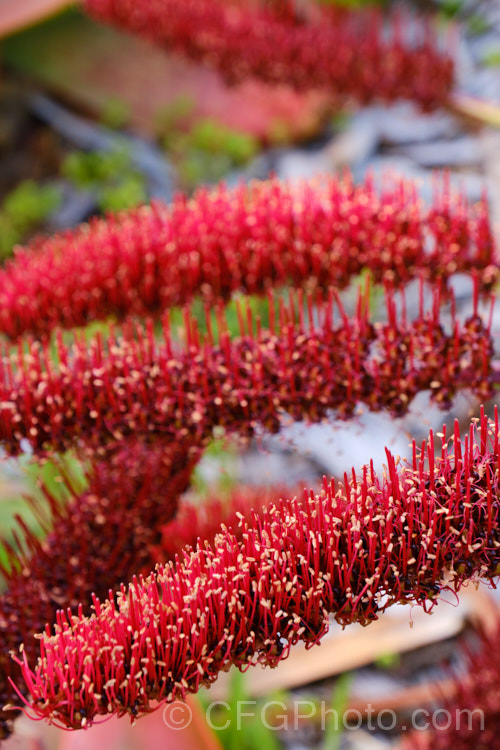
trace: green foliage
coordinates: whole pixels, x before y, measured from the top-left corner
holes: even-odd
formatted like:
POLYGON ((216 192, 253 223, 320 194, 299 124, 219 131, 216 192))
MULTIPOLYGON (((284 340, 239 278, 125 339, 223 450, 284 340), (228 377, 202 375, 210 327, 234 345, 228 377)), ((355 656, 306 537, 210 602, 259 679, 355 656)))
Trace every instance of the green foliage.
POLYGON ((471 34, 476 35, 480 35, 488 31, 490 27, 488 22, 481 14, 474 13, 468 18, 467 23, 468 29, 471 34))
POLYGON ((188 95, 180 95, 174 101, 158 110, 155 117, 156 123, 156 130, 159 136, 164 138, 168 141, 169 134, 183 129, 187 129, 194 118, 196 107, 196 103, 194 99, 188 95))
MULTIPOLYGON (((274 731, 266 726, 261 719, 261 711, 264 701, 253 701, 246 686, 246 675, 234 668, 231 675, 229 695, 226 701, 220 703, 216 709, 210 709, 209 719, 213 729, 225 750, 280 750, 281 746, 274 731), (245 713, 252 714, 246 717, 245 713)), ((206 713, 211 704, 210 693, 199 693, 198 696, 206 713)), ((268 698, 266 702, 273 699, 268 698)))
MULTIPOLYGON (((198 698, 210 724, 225 750, 278 750, 283 746, 279 743, 277 730, 291 726, 290 720, 293 707, 289 694, 283 691, 279 691, 258 700, 252 699, 246 684, 246 675, 233 667, 229 687, 229 694, 225 701, 219 701, 217 705, 212 705, 209 691, 199 691, 198 698), (276 724, 272 723, 274 707, 276 724)), ((326 715, 324 734, 319 750, 339 750, 344 726, 344 718, 348 703, 352 682, 352 675, 348 672, 337 679, 332 693, 329 711, 326 715)), ((313 706, 317 702, 317 712, 311 716, 320 716, 320 702, 312 696, 308 700, 313 706)))
POLYGON ((340 746, 343 729, 343 723, 342 719, 347 707, 351 687, 352 679, 351 674, 347 673, 340 676, 336 682, 332 695, 330 708, 333 709, 333 713, 327 715, 324 739, 320 750, 339 750, 340 746))
MULTIPOLYGON (((3 543, 5 540, 11 544, 14 542, 12 531, 15 524, 15 516, 18 514, 22 516, 30 527, 37 528, 37 522, 31 510, 22 496, 21 492, 16 484, 10 485, 3 476, 0 488, 0 563, 8 568, 9 566, 9 558, 3 543)), ((2 584, 2 578, 0 575, 0 592, 4 587, 2 584)))
POLYGON ((62 166, 62 174, 76 185, 83 189, 88 189, 102 182, 106 182, 113 179, 124 169, 129 168, 129 157, 126 152, 120 151, 108 152, 110 153, 94 152, 73 152, 67 156, 62 166))
POLYGON ((496 67, 500 66, 500 48, 491 51, 485 55, 482 59, 482 63, 487 66, 492 67, 496 67))
MULTIPOLYGON (((254 321, 260 318, 263 327, 267 327, 269 323, 269 304, 267 298, 254 295, 243 295, 239 294, 230 300, 225 307, 225 313, 224 318, 227 324, 228 331, 232 338, 241 335, 238 313, 239 306, 246 327, 247 308, 249 307, 254 321)), ((199 332, 203 335, 207 333, 206 309, 203 301, 198 298, 191 303, 189 308, 191 315, 196 319, 199 332)), ((173 335, 181 338, 184 334, 184 312, 182 308, 171 308, 170 315, 173 335)), ((215 310, 211 306, 210 311, 210 323, 215 342, 218 342, 217 318, 215 310)), ((275 306, 275 314, 278 315, 278 299, 281 295, 278 291, 273 298, 275 306)), ((283 296, 287 297, 283 291, 283 296)))
POLYGON ((485 17, 479 12, 475 12, 472 6, 468 7, 464 0, 441 0, 439 7, 439 16, 444 21, 455 20, 460 18, 467 27, 468 32, 473 35, 479 35, 485 33, 489 28, 489 24, 485 17))
POLYGON ((231 161, 226 155, 222 154, 213 155, 197 150, 189 150, 181 159, 177 165, 178 172, 182 186, 186 189, 192 189, 199 183, 204 181, 213 182, 217 182, 228 172, 231 167, 231 161))
POLYGON ((195 123, 189 134, 190 145, 193 149, 212 154, 226 154, 234 164, 243 164, 257 154, 258 146, 256 141, 252 136, 232 130, 209 118, 203 118, 195 123))
POLYGON ((90 191, 95 194, 97 203, 100 209, 105 212, 132 208, 146 201, 147 197, 144 178, 132 165, 130 155, 126 150, 118 150, 110 152, 74 152, 68 155, 63 163, 62 170, 63 175, 73 183, 77 188, 90 191))
POLYGON ((146 202, 147 196, 145 189, 144 180, 139 174, 124 174, 116 184, 111 186, 101 186, 99 205, 104 212, 115 212, 123 209, 132 208, 146 202))
POLYGON ((66 497, 66 492, 63 485, 62 472, 68 477, 75 488, 83 490, 86 484, 85 471, 81 461, 77 459, 73 453, 69 452, 53 459, 34 463, 25 459, 21 464, 24 468, 27 477, 29 490, 35 493, 42 484, 48 490, 53 497, 61 501, 66 497))
POLYGON ((107 100, 105 107, 102 109, 100 118, 103 125, 109 128, 118 130, 125 127, 129 122, 131 114, 129 105, 118 97, 112 97, 107 100))
POLYGON ((241 166, 249 161, 258 153, 259 143, 254 136, 231 129, 211 118, 196 118, 196 104, 190 97, 180 96, 173 102, 159 111, 156 117, 156 128, 159 139, 177 168, 182 187, 186 189, 192 188, 201 181, 215 182, 221 179, 231 168, 241 166))
POLYGON ((459 13, 462 8, 463 4, 463 0, 443 0, 440 4, 440 12, 447 18, 453 18, 459 13))
POLYGON ((374 663, 380 669, 388 670, 397 667, 400 663, 401 659, 400 654, 391 652, 387 652, 378 656, 374 663))
POLYGON ((330 121, 332 127, 336 131, 341 132, 345 130, 349 127, 351 119, 350 115, 347 111, 343 110, 337 110, 332 116, 330 121))
POLYGON ((32 232, 41 227, 47 216, 58 207, 61 197, 59 189, 51 185, 40 185, 30 180, 21 183, 6 197, 0 210, 0 259, 4 259, 11 254, 14 246, 24 240, 32 232))
POLYGON ((61 473, 63 470, 76 489, 83 491, 86 484, 84 467, 71 452, 55 459, 36 464, 27 456, 22 457, 18 462, 24 476, 22 488, 15 484, 9 491, 9 484, 5 481, 0 498, 0 562, 7 565, 8 560, 3 541, 13 544, 14 540, 13 532, 16 525, 15 516, 19 515, 27 525, 37 536, 42 536, 42 530, 39 519, 25 498, 25 494, 34 497, 42 514, 46 504, 46 499, 40 491, 41 484, 57 499, 63 502, 67 494, 63 488, 61 473))
MULTIPOLYGON (((236 479, 233 465, 237 452, 235 445, 222 436, 218 439, 215 439, 207 448, 203 456, 217 462, 219 469, 215 489, 218 494, 222 497, 228 496, 236 484, 236 479)), ((199 463, 195 468, 192 478, 191 485, 197 496, 201 499, 205 498, 209 494, 210 490, 214 490, 213 484, 206 481, 203 476, 200 470, 199 463)))
MULTIPOLYGON (((93 152, 72 152, 64 159, 61 172, 76 188, 94 192, 99 209, 105 212, 131 208, 145 202, 147 198, 144 177, 132 166, 130 156, 127 152, 118 150, 109 153, 93 152)), ((31 180, 21 182, 5 199, 0 209, 0 261, 11 255, 14 246, 26 241, 32 233, 42 228, 45 220, 60 204, 62 198, 60 189, 54 185, 38 184, 31 180)))

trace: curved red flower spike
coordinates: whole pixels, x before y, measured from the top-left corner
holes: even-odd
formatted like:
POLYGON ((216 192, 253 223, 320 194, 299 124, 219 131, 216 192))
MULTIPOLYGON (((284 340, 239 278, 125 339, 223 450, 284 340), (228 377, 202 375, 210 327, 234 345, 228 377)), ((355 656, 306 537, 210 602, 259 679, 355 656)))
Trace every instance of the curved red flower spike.
POLYGON ((27 355, 20 347, 16 369, 7 357, 0 365, 0 443, 14 455, 27 440, 35 452, 72 447, 76 442, 98 450, 103 445, 131 435, 207 443, 217 425, 229 432, 252 436, 259 427, 276 433, 284 415, 318 422, 334 410, 337 417, 350 418, 359 402, 374 410, 385 409, 397 416, 405 413, 415 394, 428 389, 434 401, 445 408, 459 389, 470 389, 483 400, 491 396, 497 376, 493 369, 493 343, 487 326, 476 313, 464 323, 442 317, 439 289, 434 291, 432 310, 425 311, 422 296, 419 317, 409 323, 404 309, 398 314, 393 292, 386 294, 388 322, 373 325, 369 319, 369 294, 360 294, 356 313, 348 319, 338 297, 332 292, 325 298, 291 294, 288 308, 280 299, 279 324, 274 320, 274 303, 269 306, 270 330, 254 329, 254 320, 240 311, 242 337, 232 342, 225 328, 223 312, 219 316, 219 345, 214 343, 210 327, 206 342, 201 344, 194 320, 185 314, 186 347, 177 347, 172 343, 168 326, 164 330, 164 344, 156 343, 151 323, 146 330, 130 328, 121 340, 111 335, 105 345, 99 336, 89 345, 80 342, 68 349, 59 342, 59 365, 52 364, 48 348, 34 343, 27 355))
POLYGON ((85 8, 95 18, 143 36, 156 43, 214 67, 230 82, 234 83, 252 76, 270 84, 287 84, 300 89, 326 89, 338 98, 349 97, 365 102, 377 99, 392 100, 409 97, 428 110, 448 100, 454 76, 452 59, 440 46, 437 36, 427 23, 399 15, 393 15, 389 35, 381 12, 364 8, 363 12, 334 8, 318 8, 300 16, 292 10, 290 3, 272 3, 270 8, 258 3, 224 0, 115 0, 85 0, 85 8), (406 42, 402 26, 411 24, 414 37, 406 42))
POLYGON ((429 210, 422 207, 414 184, 397 180, 392 187, 377 192, 369 180, 357 187, 349 177, 328 179, 322 186, 305 183, 295 188, 275 181, 252 184, 230 192, 221 186, 209 192, 200 189, 191 200, 179 196, 170 207, 157 204, 90 222, 72 231, 47 239, 39 239, 26 249, 17 248, 16 255, 0 272, 0 331, 13 339, 28 331, 40 336, 57 326, 72 327, 113 316, 156 315, 175 305, 183 305, 200 295, 207 304, 229 299, 236 290, 255 295, 289 284, 295 288, 343 288, 364 269, 369 269, 374 282, 385 281, 398 287, 419 276, 443 284, 456 272, 475 274, 481 292, 492 288, 498 276, 498 264, 486 201, 471 207, 462 196, 450 194, 445 180, 429 210))
POLYGON ((139 579, 102 604, 95 598, 92 617, 59 613, 56 630, 42 635, 40 658, 32 669, 24 658, 22 668, 36 715, 75 729, 89 725, 100 716, 127 713, 133 718, 155 709, 160 701, 171 701, 214 681, 220 671, 235 663, 241 668, 257 662, 275 666, 299 639, 312 646, 324 635, 331 613, 340 623, 368 623, 391 604, 411 601, 429 609, 445 586, 458 590, 465 580, 481 576, 492 581, 500 574, 500 454, 498 413, 492 423, 482 414, 477 433, 473 424, 462 442, 457 422, 452 442, 443 437, 441 455, 436 458, 433 432, 419 454, 414 442, 412 462, 400 465, 387 450, 388 466, 381 478, 366 465, 360 475, 345 476, 343 485, 325 482, 321 494, 305 493, 304 499, 281 499, 243 525, 237 537, 224 527, 213 543, 188 552, 178 562, 159 567, 147 579, 139 579), (442 583, 445 570, 449 583, 442 583))
MULTIPOLYGON (((39 643, 33 638, 47 623, 55 621, 57 610, 64 606, 76 608, 80 602, 90 603, 91 593, 104 597, 111 587, 115 587, 139 571, 149 571, 155 562, 155 551, 162 539, 162 527, 175 513, 179 496, 188 485, 192 468, 200 454, 198 450, 177 444, 166 445, 158 441, 149 446, 133 439, 125 442, 112 454, 94 461, 88 473, 88 487, 83 491, 76 490, 67 479, 64 503, 56 499, 46 487, 44 491, 50 511, 40 519, 47 536, 41 540, 19 520, 19 545, 15 548, 4 546, 11 565, 0 566, 6 588, 0 596, 0 740, 10 735, 17 712, 3 707, 17 702, 17 694, 8 680, 13 677, 19 684, 20 670, 8 655, 23 644, 23 650, 29 658, 35 658, 39 643)), ((33 498, 31 502, 35 513, 40 514, 39 503, 33 498)))

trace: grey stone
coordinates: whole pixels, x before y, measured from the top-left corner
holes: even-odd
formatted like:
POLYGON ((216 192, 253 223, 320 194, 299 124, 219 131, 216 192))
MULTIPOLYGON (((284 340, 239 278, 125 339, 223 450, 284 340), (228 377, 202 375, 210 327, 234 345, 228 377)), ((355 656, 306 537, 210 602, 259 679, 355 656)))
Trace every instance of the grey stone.
POLYGON ((488 129, 484 128, 481 134, 481 140, 483 151, 485 158, 484 168, 488 181, 491 218, 493 226, 499 225, 500 221, 500 131, 493 129, 488 129))
POLYGON ((386 461, 385 446, 398 455, 406 455, 408 451, 408 438, 401 429, 401 423, 384 414, 376 414, 366 411, 354 420, 347 422, 332 421, 319 424, 309 424, 292 422, 283 427, 279 435, 267 438, 265 444, 273 450, 284 450, 285 446, 295 451, 297 455, 306 457, 322 468, 322 472, 330 476, 340 477, 354 466, 358 470, 373 458, 375 469, 380 470, 386 461))
POLYGON ((381 139, 380 125, 381 115, 381 107, 370 107, 364 109, 354 116, 345 130, 335 137, 325 150, 325 154, 329 167, 336 170, 346 167, 355 168, 363 165, 375 154, 381 139))
POLYGON ((439 111, 428 114, 422 113, 417 106, 409 102, 404 102, 380 110, 379 125, 381 139, 386 143, 394 145, 418 143, 457 135, 460 130, 459 124, 455 118, 444 112, 439 111))
POLYGON ((288 445, 277 442, 268 443, 265 437, 260 445, 253 444, 241 454, 229 452, 219 456, 205 455, 197 466, 197 473, 203 481, 210 485, 217 485, 222 478, 229 476, 242 485, 255 485, 259 486, 282 485, 290 486, 295 488, 301 481, 313 486, 317 485, 324 471, 323 467, 316 462, 313 457, 299 451, 293 452, 288 445))
POLYGON ((331 165, 329 164, 324 150, 288 149, 275 160, 274 170, 276 174, 280 179, 287 180, 297 180, 314 178, 320 174, 325 174, 331 171, 331 165))
POLYGON ((485 34, 468 39, 468 46, 476 64, 481 64, 485 56, 488 56, 489 54, 498 52, 500 46, 499 35, 499 30, 492 29, 485 34))
POLYGON ((452 140, 443 140, 402 146, 399 151, 413 160, 423 167, 428 168, 468 166, 479 166, 482 162, 483 156, 480 142, 476 137, 464 135, 452 140))
POLYGON ((500 72, 498 67, 490 67, 476 68, 473 74, 464 81, 463 90, 470 95, 475 97, 493 102, 500 103, 500 72))
POLYGON ((475 62, 470 47, 463 34, 459 34, 455 49, 454 62, 458 88, 462 91, 466 82, 471 80, 476 70, 475 62))
POLYGON ((95 211, 96 207, 95 194, 89 191, 77 190, 65 180, 59 180, 54 183, 60 190, 62 198, 61 205, 48 217, 47 224, 48 231, 55 232, 71 228, 85 220, 95 211))

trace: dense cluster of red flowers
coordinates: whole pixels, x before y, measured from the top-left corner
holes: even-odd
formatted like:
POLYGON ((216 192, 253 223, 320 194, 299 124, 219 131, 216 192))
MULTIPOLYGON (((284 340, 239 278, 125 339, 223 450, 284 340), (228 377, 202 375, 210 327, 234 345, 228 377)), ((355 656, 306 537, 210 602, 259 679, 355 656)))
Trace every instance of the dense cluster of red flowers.
POLYGON ((97 19, 141 35, 159 44, 216 68, 230 82, 235 83, 252 76, 271 84, 287 84, 303 90, 321 88, 341 97, 352 97, 363 103, 378 98, 389 100, 407 97, 429 109, 441 104, 449 97, 454 75, 452 59, 440 46, 437 37, 428 24, 406 19, 412 27, 412 39, 404 40, 401 18, 393 19, 389 33, 379 12, 364 9, 362 13, 334 8, 315 8, 305 13, 297 13, 290 3, 244 3, 231 0, 84 0, 85 9, 97 19))
POLYGON ((492 394, 497 376, 492 368, 493 344, 489 329, 476 312, 463 323, 443 316, 439 291, 434 289, 432 309, 425 311, 422 293, 419 316, 408 322, 404 309, 398 314, 394 293, 387 292, 387 322, 372 324, 369 314, 369 295, 360 292, 356 313, 349 319, 335 293, 315 298, 290 295, 289 307, 280 299, 279 321, 275 322, 271 303, 269 329, 254 328, 254 321, 241 315, 242 336, 232 341, 224 326, 224 314, 219 315, 219 344, 214 343, 211 329, 205 341, 200 341, 194 320, 185 315, 186 345, 176 346, 166 325, 162 345, 155 340, 152 323, 146 329, 130 326, 123 338, 97 336, 89 345, 78 341, 69 349, 59 341, 57 365, 51 360, 48 347, 35 341, 27 354, 20 347, 16 367, 7 356, 0 365, 0 443, 12 454, 18 453, 26 440, 37 454, 49 449, 64 450, 77 443, 99 450, 104 445, 131 435, 204 444, 212 437, 214 427, 223 427, 227 432, 250 436, 259 428, 278 432, 283 415, 318 422, 334 410, 339 418, 349 418, 361 402, 373 410, 386 409, 394 415, 403 415, 416 394, 428 390, 437 404, 447 407, 459 389, 470 389, 484 400, 492 394))
MULTIPOLYGON (((0 723, 0 739, 9 736, 16 713, 2 708, 19 700, 9 680, 13 678, 21 688, 19 668, 8 654, 23 644, 23 650, 30 659, 36 658, 39 648, 34 636, 49 622, 55 621, 57 611, 62 607, 77 608, 90 601, 91 593, 103 597, 121 581, 128 581, 138 570, 149 571, 154 563, 156 551, 162 540, 162 526, 175 514, 180 493, 188 486, 192 467, 200 453, 179 444, 166 445, 160 442, 146 446, 135 439, 124 443, 105 459, 94 460, 88 474, 88 487, 83 491, 77 491, 67 479, 64 502, 57 499, 44 487, 48 510, 42 520, 46 536, 42 540, 24 525, 19 528, 23 537, 16 549, 7 547, 11 563, 9 567, 1 566, 7 589, 0 595, 0 723)), ((39 501, 32 498, 34 511, 40 514, 39 501)))
POLYGON ((40 239, 27 249, 17 248, 15 259, 0 270, 0 331, 12 339, 29 331, 39 336, 57 326, 74 327, 111 316, 153 315, 201 296, 209 305, 222 298, 226 300, 236 291, 257 295, 289 283, 293 288, 344 287, 365 268, 369 270, 374 281, 401 285, 418 276, 443 283, 455 272, 476 273, 482 291, 491 289, 499 273, 486 201, 472 207, 462 196, 451 194, 446 185, 437 188, 433 207, 424 210, 414 184, 400 181, 377 192, 370 181, 355 187, 349 177, 327 179, 323 185, 304 184, 294 187, 275 181, 256 183, 229 192, 222 186, 209 192, 200 189, 191 200, 179 196, 171 206, 157 204, 92 222, 75 230, 47 239, 40 239))
POLYGON ((224 526, 213 542, 186 550, 181 560, 157 568, 150 576, 137 580, 103 603, 94 597, 94 615, 88 616, 59 613, 54 633, 48 628, 41 641, 41 656, 32 670, 24 658, 23 671, 37 715, 73 728, 89 725, 97 716, 128 713, 132 718, 152 710, 163 700, 175 700, 216 679, 219 672, 232 664, 277 664, 299 639, 313 646, 326 631, 331 613, 339 623, 368 622, 389 606, 399 602, 415 602, 428 609, 443 586, 442 575, 447 570, 449 585, 457 591, 465 580, 479 576, 493 580, 500 572, 500 455, 498 414, 492 423, 482 414, 478 431, 473 424, 462 442, 457 423, 452 441, 443 436, 441 454, 436 457, 433 433, 419 452, 414 442, 412 462, 400 465, 387 450, 387 469, 381 478, 366 465, 360 475, 345 476, 343 484, 326 483, 318 495, 306 492, 303 498, 282 499, 244 521, 237 536, 224 526))

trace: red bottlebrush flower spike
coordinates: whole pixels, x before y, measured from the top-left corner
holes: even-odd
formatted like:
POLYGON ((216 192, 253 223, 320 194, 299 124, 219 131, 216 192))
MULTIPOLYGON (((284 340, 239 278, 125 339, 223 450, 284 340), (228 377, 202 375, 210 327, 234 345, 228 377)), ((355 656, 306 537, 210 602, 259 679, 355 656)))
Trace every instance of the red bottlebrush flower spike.
MULTIPOLYGON (((49 622, 53 622, 59 609, 66 606, 76 608, 81 602, 90 604, 91 593, 104 597, 114 588, 140 570, 149 571, 154 564, 154 552, 161 539, 163 526, 175 513, 179 496, 187 487, 192 467, 200 452, 179 445, 163 445, 159 442, 147 447, 134 440, 122 445, 115 454, 94 462, 90 472, 88 490, 78 493, 68 483, 66 503, 60 503, 45 489, 45 494, 49 502, 50 518, 43 525, 49 528, 47 537, 40 541, 23 524, 20 531, 24 537, 19 550, 10 549, 11 567, 2 570, 7 588, 0 597, 0 708, 17 702, 18 697, 9 681, 10 677, 19 682, 19 669, 8 654, 24 643, 24 652, 33 659, 38 651, 38 643, 33 637, 49 622)), ((17 712, 0 709, 0 739, 9 735, 17 712)))
POLYGON ((32 671, 24 658, 23 673, 37 715, 75 729, 91 724, 98 716, 127 713, 134 717, 155 709, 158 701, 173 700, 214 681, 220 671, 233 663, 241 667, 258 662, 274 666, 287 655, 290 646, 301 640, 313 646, 327 630, 330 613, 341 623, 369 622, 390 605, 400 602, 414 602, 430 608, 442 588, 448 585, 457 591, 465 580, 481 576, 493 581, 500 573, 500 455, 498 414, 491 423, 482 415, 477 436, 473 425, 462 443, 457 422, 452 446, 444 436, 441 455, 436 458, 433 433, 419 455, 414 443, 412 463, 400 466, 387 450, 388 466, 382 478, 376 475, 372 467, 364 467, 360 476, 345 476, 343 486, 325 483, 321 494, 305 493, 304 499, 281 499, 243 525, 239 538, 223 528, 214 543, 186 553, 182 561, 159 568, 146 579, 137 580, 104 604, 94 599, 95 613, 90 617, 60 613, 53 636, 48 628, 41 640, 41 656, 32 671), (441 580, 447 570, 450 584, 441 580))
POLYGON ((227 300, 235 291, 261 295, 271 288, 289 284, 297 288, 344 287, 365 268, 370 270, 375 282, 387 281, 399 286, 418 276, 443 283, 455 272, 475 273, 482 292, 492 288, 499 274, 486 203, 470 207, 463 198, 451 195, 445 184, 430 210, 423 211, 414 184, 401 182, 378 194, 369 181, 356 188, 350 179, 331 179, 321 188, 306 184, 293 188, 274 181, 258 183, 229 192, 222 187, 209 192, 200 190, 191 201, 179 196, 171 207, 155 205, 94 221, 71 232, 37 242, 25 249, 18 248, 14 259, 0 273, 0 331, 12 338, 29 331, 39 336, 57 326, 72 327, 109 316, 154 315, 174 305, 184 305, 200 294, 209 305, 219 298, 227 300))
POLYGON ((419 25, 412 19, 416 41, 405 43, 402 32, 403 18, 394 17, 391 36, 384 27, 381 13, 364 9, 362 13, 331 8, 318 9, 299 18, 288 2, 272 8, 227 0, 138 0, 84 0, 87 11, 97 19, 146 37, 152 41, 214 67, 229 81, 234 83, 252 76, 270 84, 287 84, 303 90, 321 88, 339 97, 353 97, 363 102, 379 98, 387 100, 409 98, 430 109, 447 101, 453 82, 453 64, 449 55, 439 49, 437 37, 425 22, 419 25))
POLYGON ((94 448, 132 434, 202 444, 211 438, 215 426, 223 426, 228 433, 253 434, 258 427, 277 432, 284 414, 319 422, 333 409, 339 417, 350 418, 359 402, 374 410, 386 409, 395 415, 402 415, 417 392, 429 389, 436 403, 446 407, 457 390, 468 388, 484 399, 491 395, 496 377, 492 370, 493 345, 488 330, 476 313, 462 325, 453 320, 448 335, 442 326, 439 291, 435 291, 433 309, 425 314, 422 301, 419 317, 410 324, 403 313, 398 317, 393 293, 387 293, 388 323, 371 324, 368 317, 369 296, 360 294, 356 314, 349 320, 334 293, 318 298, 316 309, 311 296, 307 298, 309 324, 305 321, 303 297, 291 295, 289 309, 280 300, 279 332, 275 332, 274 305, 270 305, 271 330, 258 330, 255 336, 250 313, 246 324, 241 314, 242 337, 232 342, 224 328, 223 314, 219 315, 220 344, 200 344, 194 321, 186 315, 187 346, 175 351, 167 326, 163 345, 155 343, 152 326, 130 331, 119 341, 112 334, 105 347, 99 335, 89 347, 77 342, 70 351, 59 342, 59 365, 52 365, 46 348, 36 342, 27 356, 20 351, 15 372, 6 358, 0 373, 0 443, 13 454, 19 451, 23 440, 27 440, 35 452, 68 448, 77 441, 94 448), (333 323, 334 309, 340 323, 333 323))

